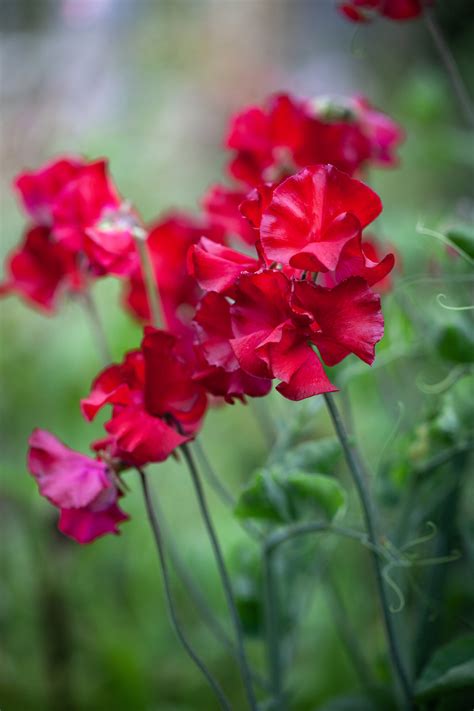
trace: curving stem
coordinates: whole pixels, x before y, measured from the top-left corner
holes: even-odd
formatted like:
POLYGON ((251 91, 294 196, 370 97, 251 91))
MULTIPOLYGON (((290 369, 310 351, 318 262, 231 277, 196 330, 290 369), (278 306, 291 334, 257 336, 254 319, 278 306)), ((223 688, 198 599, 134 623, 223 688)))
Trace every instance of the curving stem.
POLYGON ((403 694, 405 709, 411 709, 413 705, 410 683, 402 662, 391 614, 390 612, 379 559, 374 549, 377 547, 378 537, 372 502, 365 478, 365 474, 362 470, 357 452, 351 443, 338 409, 331 394, 325 393, 324 398, 334 427, 341 444, 349 470, 352 476, 362 508, 369 541, 373 547, 372 558, 378 595, 382 610, 384 626, 391 662, 403 694))
POLYGON ((235 629, 240 668, 245 687, 249 707, 253 711, 257 711, 258 707, 253 688, 250 668, 245 650, 242 627, 235 603, 231 583, 220 546, 210 515, 198 471, 189 447, 186 443, 180 447, 187 464, 196 493, 200 509, 212 547, 223 586, 227 604, 232 621, 235 629))
POLYGON ((181 643, 188 655, 206 678, 219 701, 221 708, 230 711, 231 707, 220 686, 211 674, 204 663, 197 655, 188 642, 181 628, 176 612, 172 596, 167 564, 159 523, 153 505, 146 475, 142 469, 137 468, 140 477, 148 518, 153 534, 157 549, 162 571, 166 599, 171 620, 176 633, 181 643))
POLYGON ((436 48, 444 65, 454 92, 456 96, 466 124, 472 129, 474 128, 474 109, 469 94, 453 55, 446 41, 432 9, 425 7, 423 14, 426 25, 436 48))

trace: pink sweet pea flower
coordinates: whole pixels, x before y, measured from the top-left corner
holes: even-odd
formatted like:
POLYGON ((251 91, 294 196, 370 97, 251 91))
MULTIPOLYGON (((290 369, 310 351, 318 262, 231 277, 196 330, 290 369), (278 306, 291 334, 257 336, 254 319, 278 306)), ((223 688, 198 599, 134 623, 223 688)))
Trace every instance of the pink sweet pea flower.
POLYGON ((88 543, 107 533, 119 534, 118 524, 130 518, 117 505, 119 493, 109 467, 105 462, 93 459, 68 448, 53 435, 47 431, 36 429, 29 439, 28 468, 37 481, 40 493, 60 510, 59 530, 80 543, 88 543))

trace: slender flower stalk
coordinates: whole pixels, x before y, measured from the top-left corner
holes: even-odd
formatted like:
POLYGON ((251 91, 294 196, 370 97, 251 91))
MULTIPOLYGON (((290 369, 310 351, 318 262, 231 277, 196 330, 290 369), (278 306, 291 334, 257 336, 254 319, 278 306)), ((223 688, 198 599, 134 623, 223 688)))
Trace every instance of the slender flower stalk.
POLYGON ((189 447, 183 443, 181 449, 189 470, 197 496, 199 505, 212 547, 223 586, 227 604, 235 630, 239 660, 249 706, 252 711, 257 711, 257 703, 252 684, 252 676, 245 650, 242 627, 235 603, 231 583, 217 536, 213 525, 198 471, 189 447))
POLYGON ((472 102, 454 57, 446 41, 440 26, 433 11, 429 8, 425 8, 423 14, 427 28, 431 36, 435 46, 444 65, 453 90, 463 114, 464 119, 467 125, 472 129, 474 128, 474 110, 472 102))
MULTIPOLYGON (((238 502, 230 491, 221 481, 211 464, 200 441, 197 437, 192 445, 196 452, 202 466, 202 470, 207 481, 220 499, 229 509, 234 509, 238 502)), ((243 520, 239 522, 241 526, 253 539, 257 541, 262 539, 263 535, 258 527, 253 524, 253 522, 243 520)))
MULTIPOLYGON (((369 491, 357 452, 351 443, 339 412, 333 398, 329 393, 324 396, 329 413, 343 450, 347 464, 355 485, 362 508, 369 541, 376 548, 378 541, 378 536, 373 506, 369 491)), ((386 636, 391 662, 404 697, 404 708, 408 709, 412 708, 412 695, 409 680, 402 661, 398 645, 384 585, 382 572, 379 559, 374 549, 372 555, 377 590, 381 605, 386 636)))
POLYGON ((329 584, 325 591, 329 606, 336 624, 336 628, 343 643, 346 648, 348 657, 362 684, 367 689, 374 688, 376 684, 369 666, 367 662, 363 651, 361 642, 347 612, 344 601, 329 567, 326 568, 326 577, 329 584))
POLYGON ((142 227, 137 227, 134 231, 135 244, 136 244, 140 259, 144 281, 153 323, 156 328, 160 328, 164 327, 164 319, 161 306, 158 288, 156 281, 153 267, 147 242, 148 233, 142 227))
MULTIPOLYGON (((238 657, 247 697, 251 711, 257 711, 257 704, 252 685, 252 673, 246 657, 242 630, 232 591, 231 584, 217 537, 212 522, 205 498, 198 471, 188 445, 182 444, 181 449, 188 466, 198 499, 200 508, 214 552, 220 576, 223 584, 226 600, 235 630, 236 636, 238 657)), ((139 228, 135 230, 135 240, 140 256, 147 294, 152 314, 153 324, 158 328, 163 322, 159 297, 159 293, 146 240, 147 235, 145 229, 139 228)), ((181 430, 180 424, 176 421, 177 429, 181 430)))
MULTIPOLYGON (((238 653, 234 643, 212 611, 207 602, 204 595, 189 572, 187 567, 181 556, 179 551, 173 543, 172 537, 166 535, 167 527, 164 515, 159 505, 155 500, 154 507, 161 524, 162 536, 165 540, 165 544, 168 550, 168 554, 177 575, 183 583, 189 594, 194 604, 201 614, 203 620, 214 637, 219 642, 238 660, 238 653)), ((257 673, 252 672, 252 677, 255 683, 263 689, 268 690, 269 686, 267 680, 257 673)))
POLYGON ((146 476, 143 470, 138 467, 148 518, 153 534, 162 570, 164 586, 167 604, 171 620, 176 633, 185 650, 195 664, 200 670, 206 678, 213 690, 217 698, 222 709, 231 710, 230 705, 221 688, 204 663, 197 655, 188 642, 181 628, 176 612, 172 596, 167 564, 159 523, 153 504, 146 476))
POLYGON ((112 361, 112 357, 98 309, 89 287, 87 287, 81 294, 80 296, 83 307, 88 317, 99 356, 104 366, 112 361))

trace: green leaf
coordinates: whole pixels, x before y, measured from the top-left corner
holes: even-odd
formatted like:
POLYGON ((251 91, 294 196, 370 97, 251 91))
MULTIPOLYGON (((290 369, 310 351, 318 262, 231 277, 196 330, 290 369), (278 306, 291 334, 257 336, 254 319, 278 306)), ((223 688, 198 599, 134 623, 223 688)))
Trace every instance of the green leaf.
POLYGON ((263 470, 256 473, 253 479, 243 492, 240 497, 234 510, 235 515, 240 518, 246 519, 246 518, 284 523, 290 521, 292 518, 286 493, 279 480, 278 472, 270 470, 263 470))
POLYGON ((320 711, 380 711, 381 708, 385 711, 395 711, 396 704, 391 694, 382 690, 374 690, 373 696, 370 697, 366 695, 358 694, 340 696, 329 701, 318 709, 320 711))
POLYGON ((469 256, 474 259, 474 229, 466 225, 462 225, 449 229, 446 233, 447 238, 465 252, 469 256))
POLYGON ((289 450, 284 456, 281 466, 282 470, 297 470, 311 472, 318 472, 327 474, 331 474, 336 463, 341 454, 341 447, 337 438, 333 437, 327 437, 316 441, 304 442, 289 450))
POLYGON ((452 642, 436 650, 416 683, 415 690, 417 699, 423 699, 435 697, 440 697, 446 693, 461 690, 474 690, 474 634, 452 642))
POLYGON ((310 510, 313 518, 315 510, 329 520, 333 519, 346 502, 346 496, 343 487, 334 478, 321 474, 308 474, 301 472, 293 472, 288 475, 286 479, 286 490, 295 510, 299 509, 302 504, 310 510))
POLYGON ((263 629, 263 613, 261 595, 261 554, 259 546, 246 540, 245 543, 240 542, 233 547, 231 560, 232 584, 237 609, 245 635, 254 637, 260 635, 263 629))
POLYGON ((468 331, 460 325, 451 324, 444 327, 438 336, 437 343, 437 349, 439 353, 444 359, 457 363, 470 363, 474 362, 474 342, 468 331))

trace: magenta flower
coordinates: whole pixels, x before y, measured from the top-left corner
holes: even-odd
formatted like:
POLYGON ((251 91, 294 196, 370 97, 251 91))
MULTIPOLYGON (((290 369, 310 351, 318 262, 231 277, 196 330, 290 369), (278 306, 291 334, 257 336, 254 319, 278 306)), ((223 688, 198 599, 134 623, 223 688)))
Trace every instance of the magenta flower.
POLYGON ((82 544, 91 542, 97 538, 108 533, 119 534, 118 525, 129 518, 117 505, 119 492, 113 478, 112 470, 105 462, 93 459, 69 448, 62 443, 53 435, 45 430, 35 429, 29 440, 28 465, 30 471, 37 481, 40 493, 61 511, 58 528, 61 532, 82 544))

